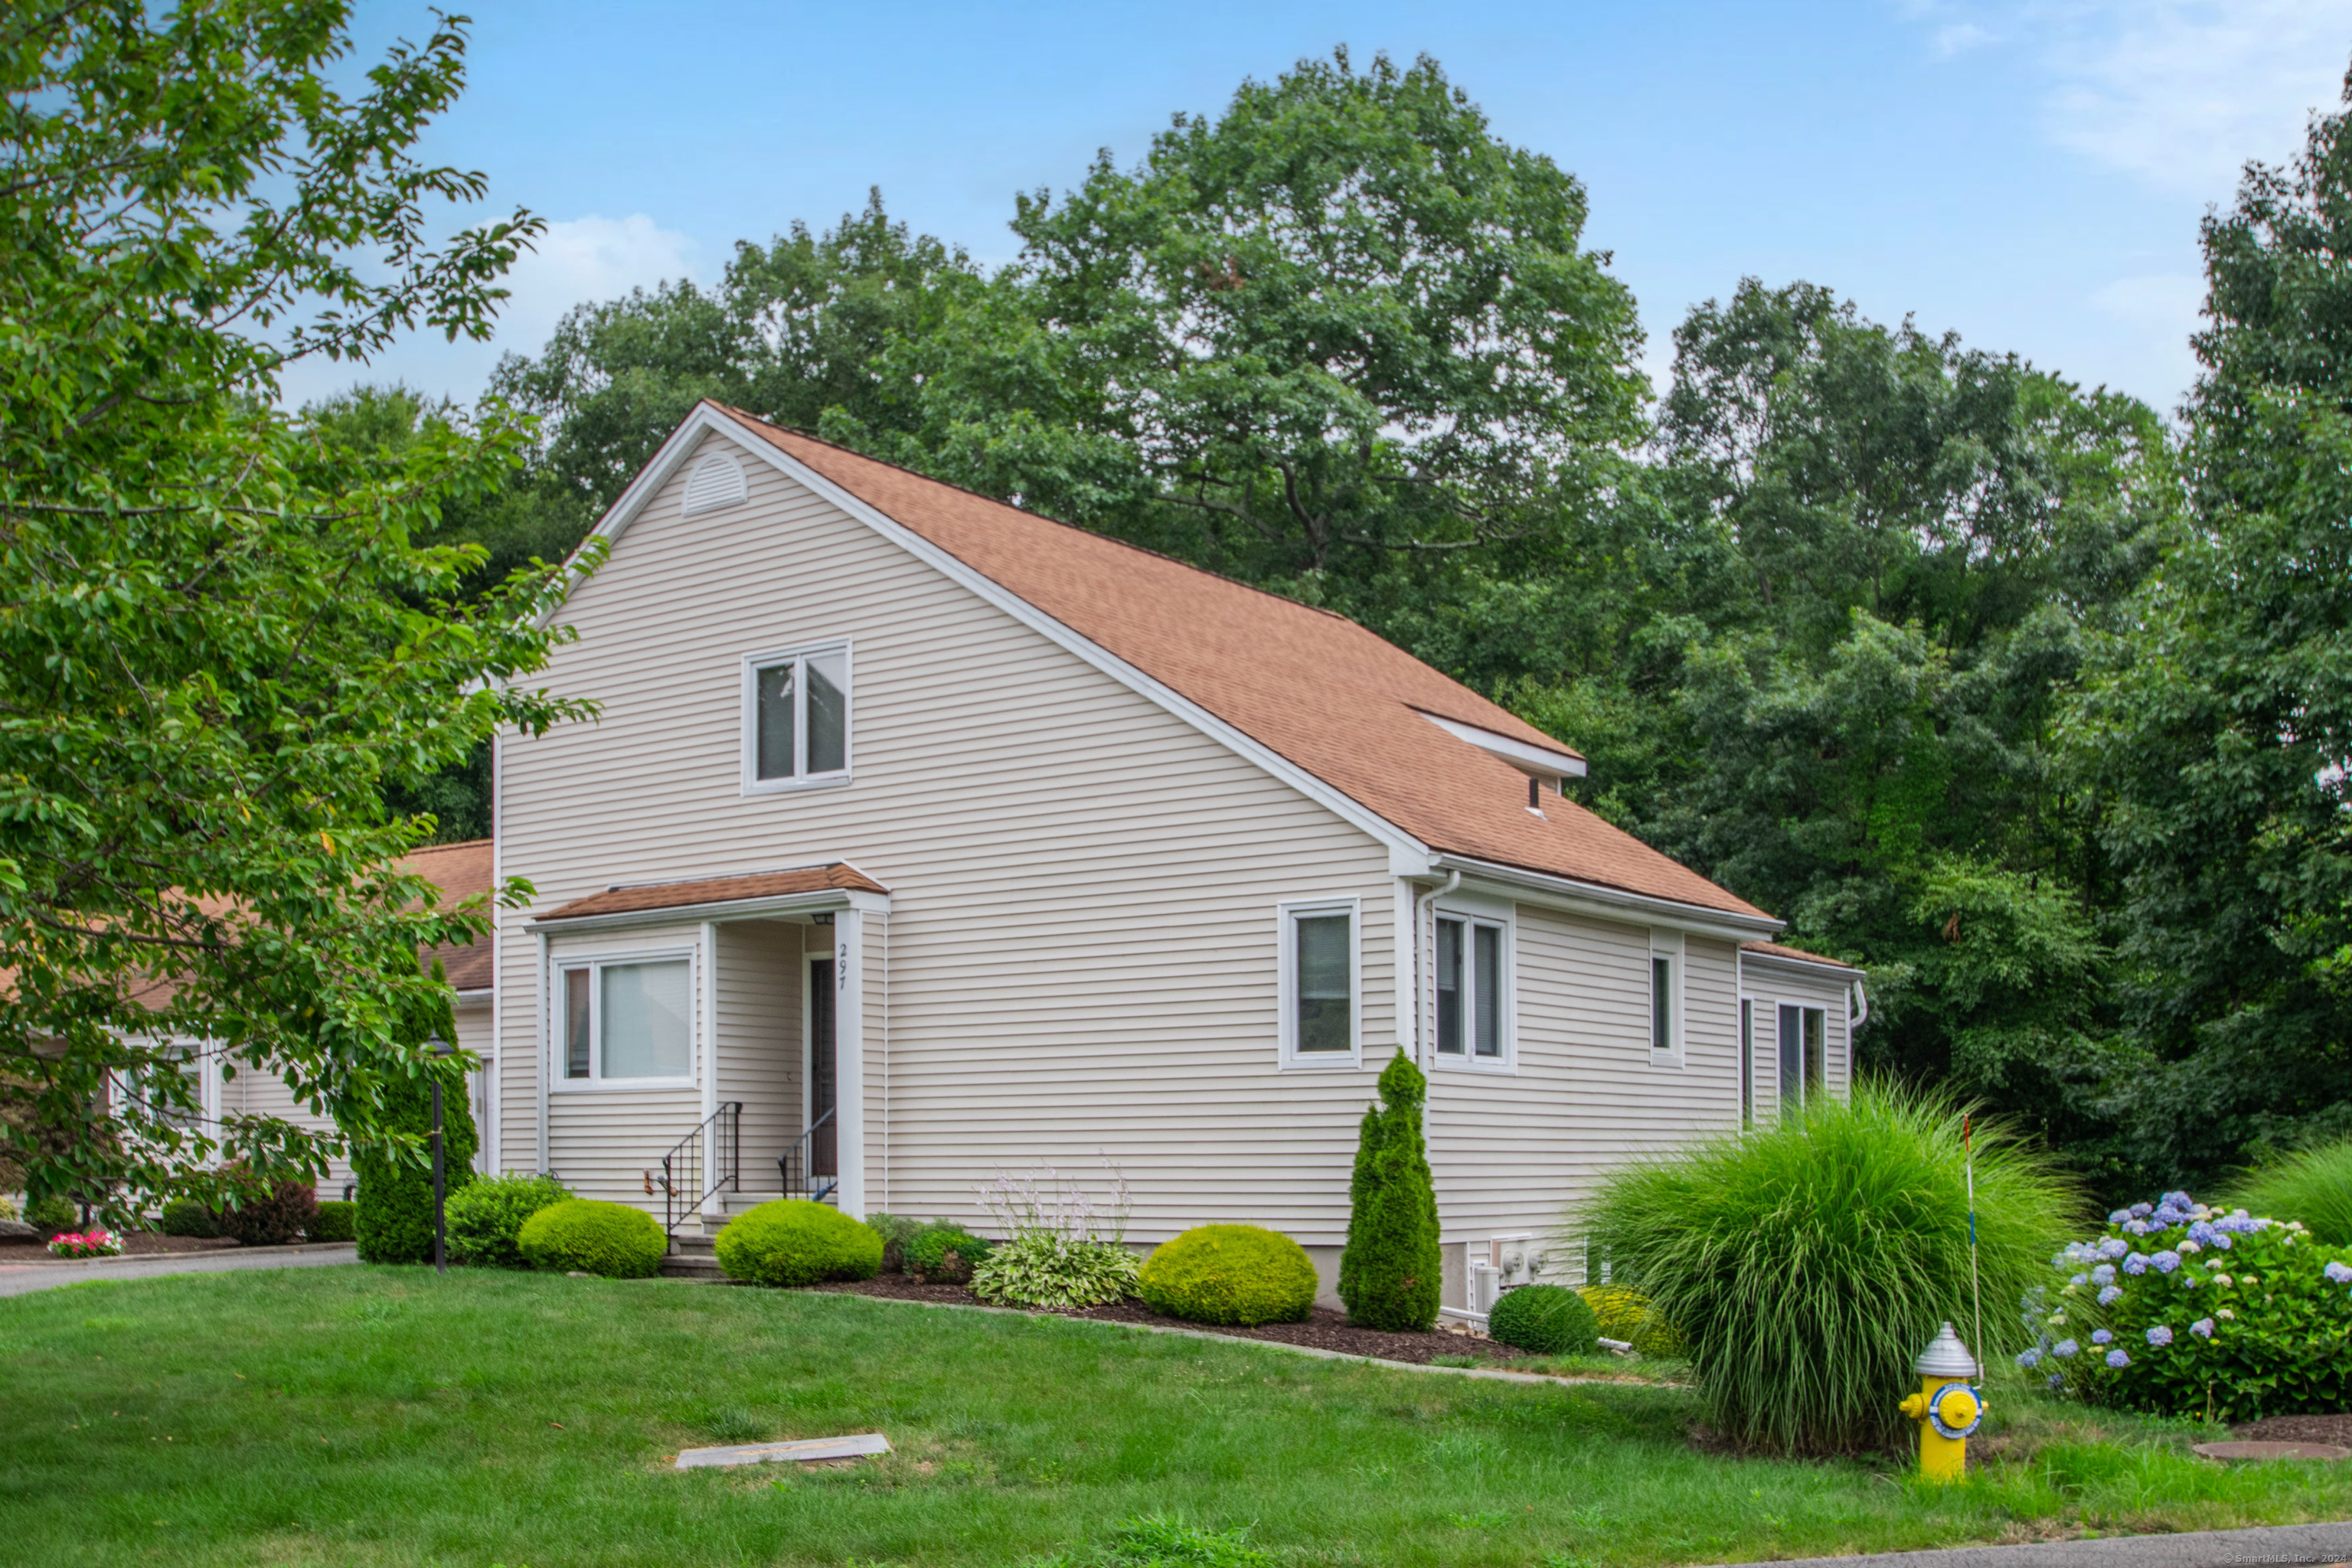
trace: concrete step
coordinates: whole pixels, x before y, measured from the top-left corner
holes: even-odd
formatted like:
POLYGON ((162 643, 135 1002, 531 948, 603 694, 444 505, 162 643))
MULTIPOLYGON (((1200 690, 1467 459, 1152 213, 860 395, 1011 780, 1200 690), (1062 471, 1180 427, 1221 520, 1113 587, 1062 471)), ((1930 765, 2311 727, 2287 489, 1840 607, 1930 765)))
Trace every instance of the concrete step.
POLYGON ((715 1238, 710 1233, 698 1234, 682 1227, 671 1239, 670 1254, 674 1256, 698 1256, 707 1257, 715 1255, 715 1238))
POLYGON ((725 1277, 715 1256, 706 1252, 674 1251, 660 1260, 659 1272, 662 1277, 721 1282, 725 1277))

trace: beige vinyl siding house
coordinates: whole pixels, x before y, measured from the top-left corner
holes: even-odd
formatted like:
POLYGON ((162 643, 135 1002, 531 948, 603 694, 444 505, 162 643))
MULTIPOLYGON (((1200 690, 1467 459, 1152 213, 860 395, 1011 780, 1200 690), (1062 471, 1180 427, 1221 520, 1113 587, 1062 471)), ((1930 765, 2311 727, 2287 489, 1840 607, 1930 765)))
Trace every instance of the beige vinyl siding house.
POLYGON ((1543 1234, 1624 1154, 1740 1123, 1742 949, 1780 924, 1600 823, 1558 794, 1580 757, 1348 623, 705 405, 687 421, 600 527, 611 554, 562 612, 578 637, 557 653, 544 683, 603 704, 599 721, 499 742, 496 762, 498 875, 530 879, 533 908, 502 912, 496 940, 488 1163, 552 1171, 576 1190, 707 1227, 791 1184, 848 1210, 981 1218, 976 1188, 1045 1163, 1100 1189, 1108 1160, 1133 1193, 1129 1237, 1146 1244, 1211 1220, 1273 1226, 1335 1270, 1359 1121, 1381 1069, 1402 1050, 1430 1072, 1429 1135, 1456 1309, 1495 1237, 1543 1234))

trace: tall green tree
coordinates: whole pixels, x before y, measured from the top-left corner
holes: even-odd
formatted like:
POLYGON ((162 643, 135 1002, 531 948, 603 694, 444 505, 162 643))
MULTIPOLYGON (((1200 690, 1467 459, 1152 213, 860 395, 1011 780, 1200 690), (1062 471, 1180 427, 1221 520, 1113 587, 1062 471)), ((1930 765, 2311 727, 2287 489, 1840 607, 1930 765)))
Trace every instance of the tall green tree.
POLYGON ((1420 1332, 1435 1321, 1442 1290, 1439 1219, 1422 1124, 1427 1079, 1402 1052, 1383 1070, 1378 1082, 1381 1103, 1365 1116, 1350 1191, 1350 1222, 1340 1264, 1339 1290, 1352 1323, 1386 1331, 1420 1332))
POLYGON ((446 499, 492 488, 520 455, 520 433, 495 420, 443 425, 399 453, 334 449, 276 407, 279 370, 305 355, 362 361, 406 327, 487 335, 503 269, 537 228, 527 214, 434 241, 427 208, 484 196, 482 176, 420 161, 417 142, 462 88, 463 24, 443 20, 422 46, 397 45, 347 92, 348 7, 326 2, 101 4, 9 11, 0 32, 0 965, 11 977, 0 1005, 0 1131, 32 1189, 134 1204, 190 1184, 192 1169, 224 1154, 265 1173, 314 1172, 333 1142, 272 1119, 230 1117, 216 1135, 197 1122, 193 1055, 217 1052, 228 1071, 265 1068, 362 1141, 379 1135, 384 1090, 420 1069, 394 1025, 434 995, 417 952, 485 933, 487 909, 446 906, 396 861, 433 824, 386 811, 383 795, 462 758, 502 724, 535 731, 582 710, 524 685, 561 633, 538 628, 562 588, 556 573, 526 574, 467 606, 456 595, 479 552, 419 544, 446 499))
POLYGON ((2352 111, 2315 120, 2305 150, 2290 168, 2249 164, 2232 208, 2203 223, 2210 324, 2194 341, 2202 369, 2190 405, 2189 464, 2198 524, 2135 600, 2126 627, 2107 644, 2075 721, 2084 769, 2112 801, 2102 838, 2124 886, 2121 998, 2131 1037, 2153 1059, 2127 1096, 2134 1134, 2165 1169, 2201 1176, 2252 1146, 2352 1130, 2352 111))
POLYGON ((835 418, 828 430, 930 471, 1255 582, 1281 584, 1374 617, 1460 562, 1504 567, 1554 542, 1566 519, 1599 504, 1641 434, 1640 333, 1630 292, 1581 241, 1588 204, 1582 184, 1545 156, 1505 143, 1433 59, 1356 70, 1345 52, 1243 87, 1217 117, 1178 116, 1132 171, 1101 157, 1075 191, 1022 197, 1012 225, 1024 247, 1015 264, 939 335, 894 341, 890 362, 920 412, 899 435, 835 418))

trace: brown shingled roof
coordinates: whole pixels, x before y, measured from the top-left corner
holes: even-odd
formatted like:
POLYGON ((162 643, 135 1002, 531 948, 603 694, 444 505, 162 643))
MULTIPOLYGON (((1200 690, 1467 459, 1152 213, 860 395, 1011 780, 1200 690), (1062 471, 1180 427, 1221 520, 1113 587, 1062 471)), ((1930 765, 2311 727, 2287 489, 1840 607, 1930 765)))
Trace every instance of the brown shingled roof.
MULTIPOLYGON (((402 868, 424 877, 438 888, 444 906, 488 894, 492 889, 494 862, 493 841, 487 838, 420 847, 403 859, 402 868)), ((486 940, 467 945, 451 944, 435 948, 425 957, 427 966, 436 959, 444 964, 447 981, 455 991, 467 992, 490 989, 494 967, 492 944, 486 940)))
POLYGON ((1566 799, 1547 796, 1541 817, 1528 810, 1526 773, 1426 721, 1431 713, 1557 752, 1568 748, 1502 708, 1349 620, 843 449, 715 404, 711 407, 1075 632, 1156 679, 1433 849, 1748 917, 1763 912, 1566 799))
POLYGON ((1842 961, 1778 943, 1759 942, 1742 943, 1741 951, 1760 955, 1791 960, 1845 970, 1858 973, 1864 973, 1860 968, 1842 961))
POLYGON ((637 886, 618 887, 565 904, 539 919, 551 921, 746 900, 829 890, 887 893, 888 889, 845 862, 777 871, 637 886))

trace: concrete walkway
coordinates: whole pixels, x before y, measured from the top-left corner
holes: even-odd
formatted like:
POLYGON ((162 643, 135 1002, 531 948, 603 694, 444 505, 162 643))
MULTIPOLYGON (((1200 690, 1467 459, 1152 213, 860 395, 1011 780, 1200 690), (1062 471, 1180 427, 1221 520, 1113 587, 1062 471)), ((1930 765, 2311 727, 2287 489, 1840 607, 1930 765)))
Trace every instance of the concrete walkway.
POLYGON ((356 1249, 352 1243, 320 1243, 262 1248, 137 1256, 0 1266, 0 1298, 99 1279, 133 1279, 181 1274, 218 1273, 247 1269, 318 1267, 357 1263, 356 1249))
POLYGON ((1958 1548, 1864 1556, 1778 1561, 1771 1568, 2309 1568, 2322 1564, 2342 1568, 2352 1560, 2352 1523, 2340 1522, 1985 1547, 1958 1548))

